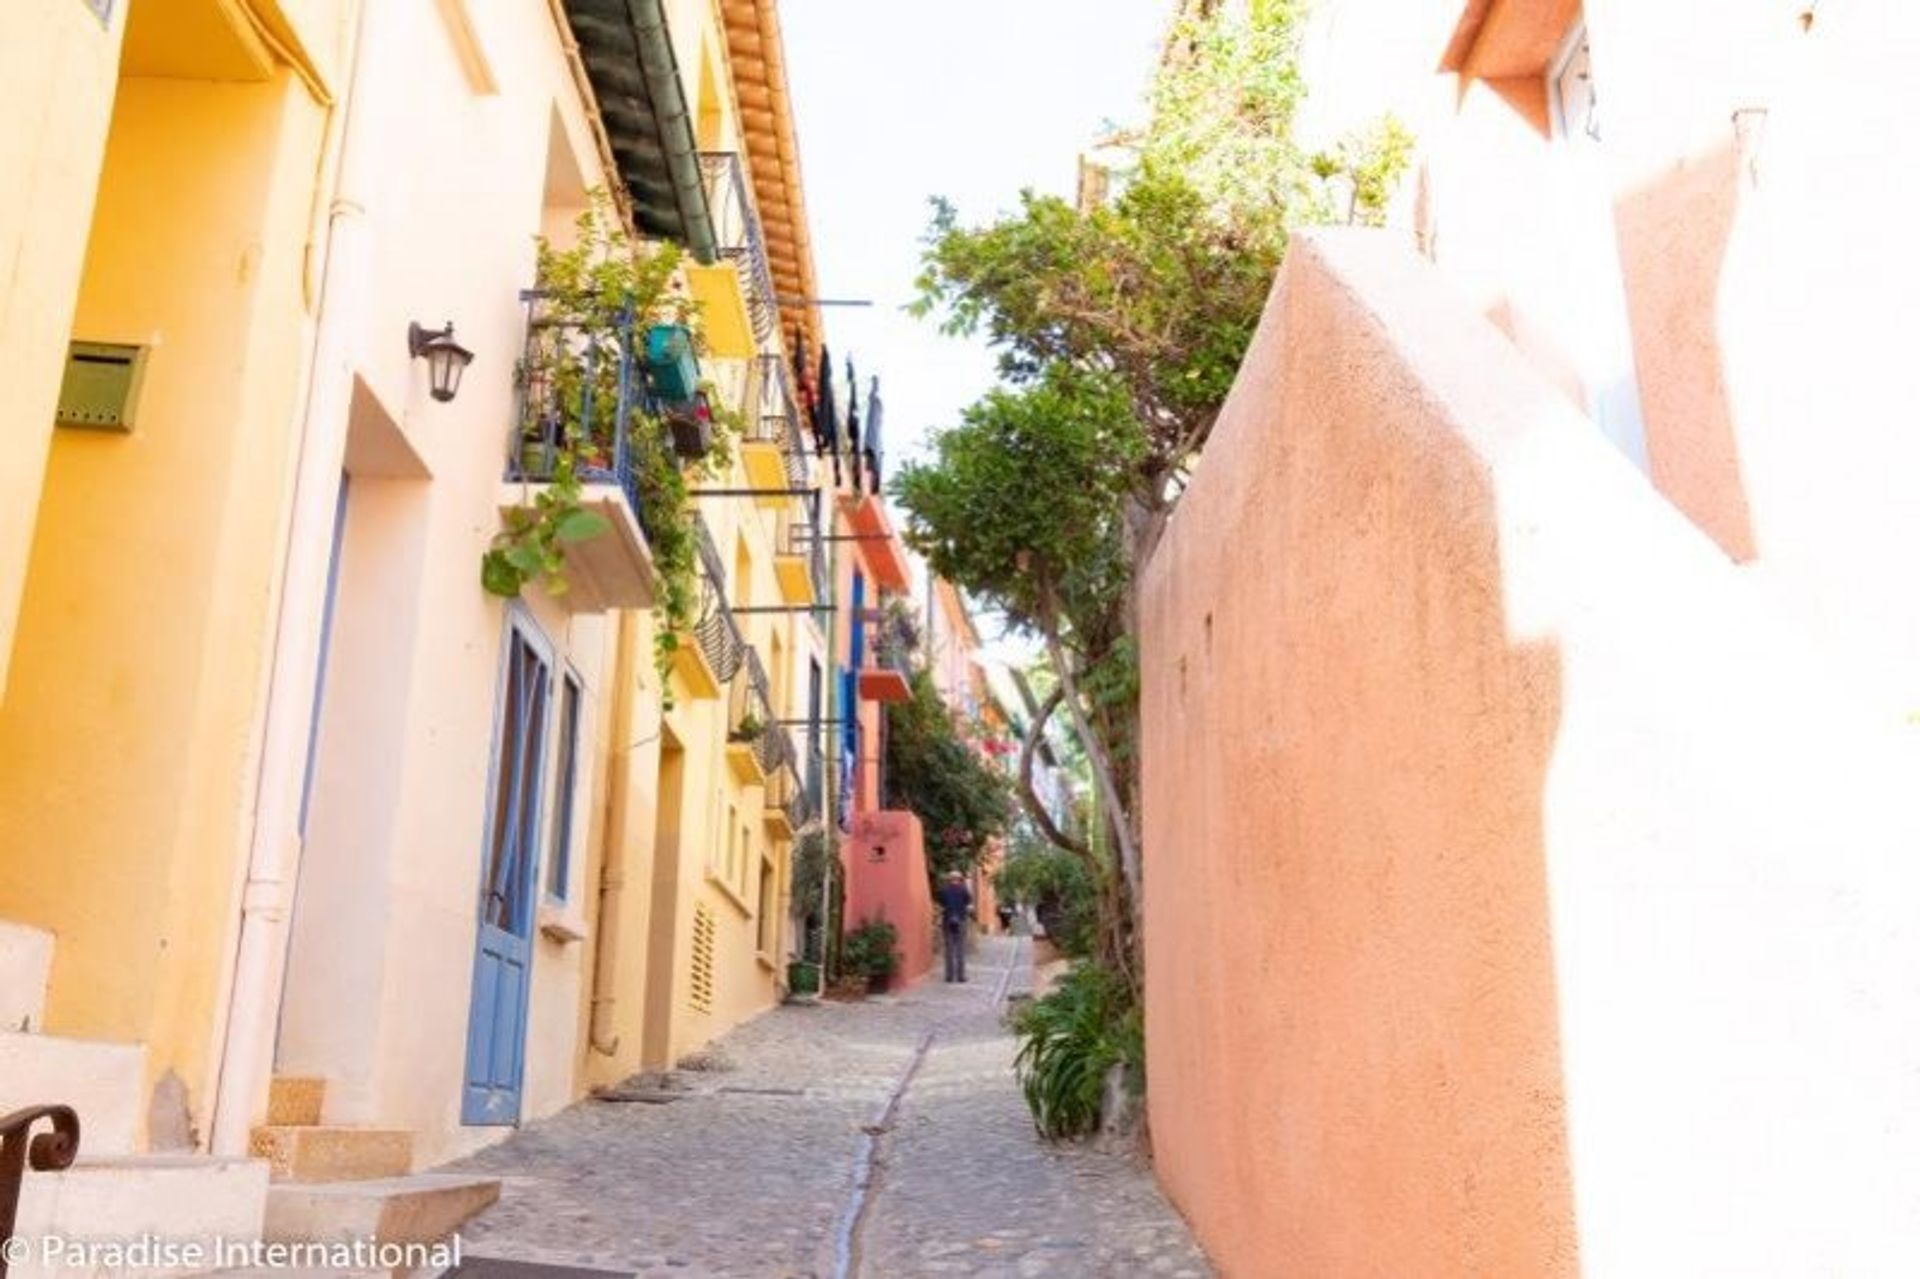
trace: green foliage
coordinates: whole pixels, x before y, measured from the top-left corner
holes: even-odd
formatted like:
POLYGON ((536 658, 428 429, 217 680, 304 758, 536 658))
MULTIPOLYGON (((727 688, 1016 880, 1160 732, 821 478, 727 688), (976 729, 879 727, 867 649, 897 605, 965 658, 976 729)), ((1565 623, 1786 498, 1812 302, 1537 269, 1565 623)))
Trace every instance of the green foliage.
POLYGON ((892 804, 914 811, 926 829, 928 868, 936 877, 953 870, 971 871, 991 841, 1006 830, 1014 803, 1006 775, 986 761, 966 738, 925 669, 911 674, 911 699, 887 705, 886 778, 892 804))
POLYGON ((881 981, 891 977, 898 967, 897 932, 893 924, 884 920, 869 919, 847 934, 841 946, 841 971, 881 981))
POLYGON ((932 568, 1021 626, 1035 626, 1044 605, 1038 586, 1043 577, 1057 585, 1075 619, 1095 619, 1117 608, 1126 579, 1119 511, 1143 452, 1143 438, 1125 397, 1110 379, 1057 366, 1027 387, 994 389, 965 411, 960 425, 935 434, 931 462, 908 464, 896 477, 892 491, 907 513, 905 540, 927 557, 932 568))
POLYGON ((1151 552, 1219 416, 1260 318, 1293 227, 1321 222, 1379 222, 1412 154, 1412 138, 1390 117, 1316 153, 1295 140, 1294 124, 1307 91, 1298 56, 1307 0, 1248 0, 1201 7, 1181 20, 1151 91, 1152 116, 1112 197, 1082 207, 1026 191, 1014 212, 981 226, 962 226, 951 205, 936 200, 914 309, 950 333, 983 335, 997 351, 1003 382, 932 439, 930 459, 900 471, 891 492, 906 513, 905 539, 941 574, 1021 628, 1045 637, 1056 676, 1079 696, 1066 709, 1089 727, 1089 762, 1111 803, 1083 828, 1088 856, 1011 866, 1013 891, 1094 901, 1098 963, 1078 965, 1065 985, 1020 1015, 1022 1084, 1043 1134, 1087 1132, 1098 1122, 1103 1080, 1113 1063, 1139 1066, 1140 1018, 1133 1001, 1139 963, 1131 932, 1141 890, 1133 797, 1139 681, 1131 608, 1135 572, 1151 552), (1119 873, 1101 877, 1109 828, 1119 873))
POLYGON ((1203 194, 1176 171, 1143 171, 1113 202, 1082 211, 1057 198, 1025 191, 1018 214, 977 229, 959 226, 952 206, 936 200, 915 307, 921 315, 941 311, 945 332, 984 335, 999 350, 1002 374, 1016 383, 1036 382, 1060 365, 1106 380, 1102 391, 1123 396, 1145 437, 1132 462, 1148 484, 1163 476, 1193 448, 1232 381, 1270 286, 1281 248, 1267 237, 1212 217, 1203 194))
POLYGON ((1296 143, 1292 126, 1309 90, 1299 68, 1301 37, 1309 6, 1305 0, 1250 0, 1244 5, 1216 5, 1210 13, 1187 12, 1170 35, 1171 53, 1152 85, 1152 120, 1139 142, 1139 161, 1144 171, 1177 172, 1200 194, 1212 217, 1234 224, 1277 250, 1283 250, 1290 227, 1345 221, 1378 225, 1412 154, 1412 137, 1391 115, 1353 133, 1331 149, 1307 153, 1296 143))
POLYGON ((1018 1011, 1011 1022, 1020 1044, 1015 1067, 1037 1130, 1048 1139, 1061 1139, 1087 1135, 1098 1128, 1107 1075, 1116 1064, 1126 1068, 1130 1086, 1137 1090, 1144 1086, 1144 1042, 1142 1017, 1125 982, 1097 964, 1076 961, 1052 991, 1018 1011))
POLYGON ((790 896, 804 914, 813 915, 821 910, 826 876, 835 872, 836 864, 830 843, 823 831, 816 829, 803 834, 794 847, 790 879, 790 896))
MULTIPOLYGON (((536 287, 541 291, 540 318, 518 372, 524 390, 535 373, 545 380, 546 402, 561 414, 559 440, 542 440, 540 414, 532 415, 523 449, 553 449, 553 478, 530 505, 510 511, 482 562, 482 585, 493 594, 511 598, 534 580, 543 580, 549 592, 564 593, 564 545, 604 534, 605 520, 581 507, 581 466, 610 466, 616 441, 623 435, 636 479, 649 546, 662 583, 656 605, 656 635, 670 635, 696 621, 696 553, 689 475, 674 451, 664 423, 630 404, 627 421, 619 421, 620 333, 629 316, 635 335, 656 323, 695 324, 695 305, 671 288, 682 258, 672 243, 632 242, 625 237, 604 194, 598 191, 576 221, 573 246, 561 250, 543 236, 537 243, 536 287)), ((715 407, 715 448, 698 466, 706 474, 730 465, 730 440, 740 427, 739 414, 715 407)), ((656 664, 663 676, 672 656, 671 644, 656 643, 656 664)))
POLYGON ((1098 887, 1085 859, 1041 841, 1037 836, 1015 837, 1013 848, 995 873, 995 891, 999 900, 1032 906, 1048 937, 1065 954, 1080 957, 1092 955, 1098 921, 1098 887))
POLYGON ((559 596, 568 589, 563 572, 565 545, 590 539, 608 531, 605 519, 581 506, 582 485, 576 474, 575 457, 564 451, 557 456, 553 478, 530 504, 507 511, 501 531, 482 559, 482 587, 496 596, 515 598, 532 581, 543 578, 548 592, 559 596))

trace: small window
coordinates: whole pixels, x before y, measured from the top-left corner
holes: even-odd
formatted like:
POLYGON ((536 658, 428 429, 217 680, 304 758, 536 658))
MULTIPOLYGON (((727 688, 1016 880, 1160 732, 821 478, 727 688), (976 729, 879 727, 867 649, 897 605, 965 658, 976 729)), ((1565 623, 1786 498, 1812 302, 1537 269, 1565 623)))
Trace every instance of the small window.
POLYGON ((727 842, 724 872, 727 884, 731 885, 737 882, 739 857, 737 817, 735 808, 730 804, 727 808, 727 842))
POLYGON ((1576 23, 1549 72, 1548 85, 1555 135, 1573 141, 1598 142, 1602 136, 1588 37, 1583 23, 1576 23))
POLYGON ((581 712, 582 690, 579 680, 570 671, 563 680, 560 700, 557 751, 557 779, 551 849, 548 861, 546 892, 552 899, 564 902, 568 898, 581 712))
POLYGON ((777 884, 774 865, 771 861, 763 857, 760 863, 759 888, 758 893, 757 946, 759 953, 765 956, 771 956, 775 942, 776 921, 775 896, 777 884))

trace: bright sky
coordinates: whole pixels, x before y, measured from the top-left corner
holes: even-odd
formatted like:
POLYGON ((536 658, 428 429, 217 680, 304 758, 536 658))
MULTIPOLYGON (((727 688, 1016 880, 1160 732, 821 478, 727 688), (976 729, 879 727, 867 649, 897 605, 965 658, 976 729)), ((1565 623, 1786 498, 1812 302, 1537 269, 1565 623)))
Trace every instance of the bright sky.
POLYGON ((872 299, 872 308, 828 308, 823 314, 840 390, 846 356, 854 357, 863 404, 870 376, 880 375, 888 470, 919 450, 929 428, 948 424, 993 382, 992 360, 982 344, 942 338, 931 321, 917 321, 900 310, 911 298, 932 195, 947 196, 970 223, 1014 206, 1023 186, 1071 196, 1077 158, 1107 122, 1133 122, 1172 7, 1170 0, 977 0, 960 6, 924 0, 788 0, 780 9, 820 293, 829 298, 872 299))

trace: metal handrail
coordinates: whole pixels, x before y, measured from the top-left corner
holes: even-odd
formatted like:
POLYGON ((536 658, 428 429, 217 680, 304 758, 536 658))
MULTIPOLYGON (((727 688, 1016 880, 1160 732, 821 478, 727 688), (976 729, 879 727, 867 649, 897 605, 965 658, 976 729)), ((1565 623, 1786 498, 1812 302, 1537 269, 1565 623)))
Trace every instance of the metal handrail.
POLYGON ((699 161, 713 220, 719 256, 739 271, 756 337, 763 343, 771 342, 778 329, 778 303, 761 225, 740 155, 736 152, 702 152, 699 161))
POLYGON ((749 648, 727 597, 725 565, 706 521, 696 512, 692 516, 696 554, 699 564, 700 590, 700 611, 693 628, 694 636, 716 679, 723 682, 734 679, 749 648))
POLYGON ((22 1108, 0 1118, 0 1279, 6 1279, 11 1249, 5 1246, 12 1241, 26 1170, 56 1172, 71 1167, 77 1155, 80 1141, 80 1126, 77 1114, 69 1105, 51 1104, 22 1108), (45 1119, 52 1130, 32 1135, 33 1125, 45 1119))

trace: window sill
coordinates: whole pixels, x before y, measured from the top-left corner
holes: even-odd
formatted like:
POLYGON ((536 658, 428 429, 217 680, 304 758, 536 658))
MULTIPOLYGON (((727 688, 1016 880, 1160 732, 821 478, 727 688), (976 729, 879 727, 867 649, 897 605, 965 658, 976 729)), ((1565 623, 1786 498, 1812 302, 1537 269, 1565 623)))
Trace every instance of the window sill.
POLYGON ((566 905, 552 901, 542 901, 536 911, 537 927, 542 935, 550 940, 564 944, 570 944, 584 941, 588 935, 587 926, 583 918, 566 905))
POLYGON ((743 896, 721 877, 709 871, 705 874, 707 882, 717 889, 725 900, 746 920, 754 918, 752 908, 743 896))

